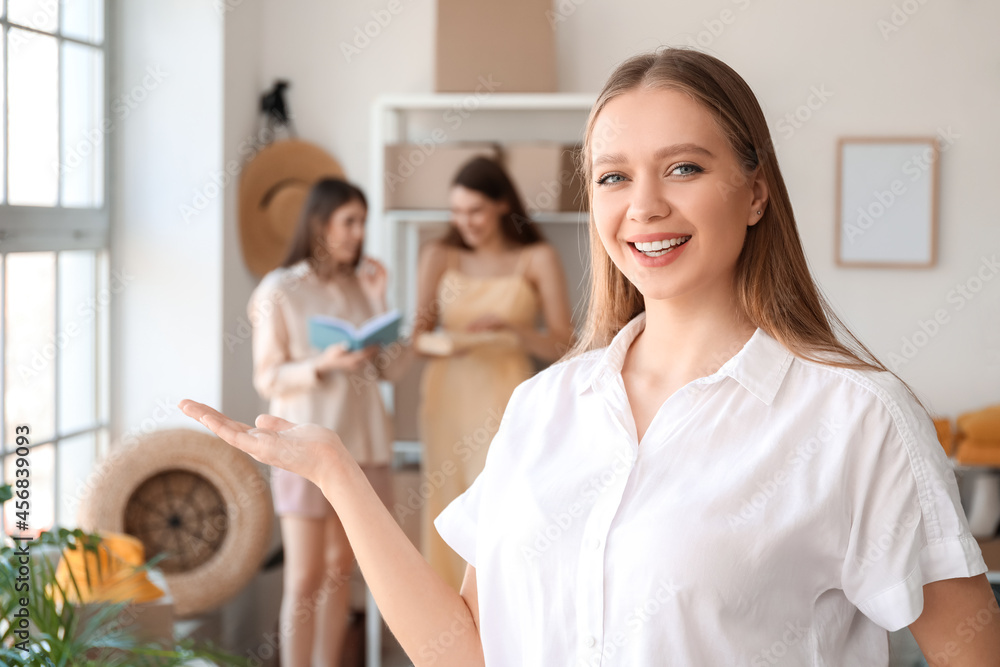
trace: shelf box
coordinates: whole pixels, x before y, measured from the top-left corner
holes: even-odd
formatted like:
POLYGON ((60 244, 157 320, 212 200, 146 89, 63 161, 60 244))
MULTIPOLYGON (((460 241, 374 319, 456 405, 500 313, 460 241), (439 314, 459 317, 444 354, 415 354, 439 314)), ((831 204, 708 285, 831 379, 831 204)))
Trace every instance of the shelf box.
POLYGON ((474 92, 483 96, 499 93, 526 92, 554 92, 557 87, 555 25, 550 23, 552 15, 552 0, 504 0, 500 2, 471 2, 467 0, 437 0, 435 92, 474 92))
POLYGON ((578 212, 587 210, 588 203, 584 183, 576 167, 575 156, 581 147, 551 142, 512 142, 504 145, 502 151, 504 166, 514 182, 529 215, 541 212, 578 212))
POLYGON ((385 208, 420 209, 450 209, 449 190, 452 181, 459 170, 467 161, 479 155, 497 159, 499 151, 496 144, 485 142, 453 142, 455 143, 397 144, 386 145, 383 181, 385 186, 385 208))

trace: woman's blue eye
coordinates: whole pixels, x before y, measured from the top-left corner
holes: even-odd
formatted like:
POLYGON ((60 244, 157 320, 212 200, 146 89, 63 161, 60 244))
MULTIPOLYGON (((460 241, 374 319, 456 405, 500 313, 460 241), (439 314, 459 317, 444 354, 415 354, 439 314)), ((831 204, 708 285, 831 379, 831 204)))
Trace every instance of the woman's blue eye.
POLYGON ((693 164, 680 164, 675 167, 673 171, 681 169, 691 169, 692 171, 678 175, 684 176, 688 176, 693 174, 698 173, 703 171, 703 169, 693 164))
MULTIPOLYGON (((680 170, 689 170, 678 174, 678 176, 687 177, 704 171, 702 168, 694 164, 686 163, 675 166, 670 173, 680 170)), ((609 173, 594 182, 600 185, 604 185, 609 183, 609 179, 614 178, 623 178, 620 174, 614 173, 609 173)), ((612 181, 611 184, 618 183, 622 181, 612 181)))
POLYGON ((606 184, 609 178, 616 177, 621 178, 621 174, 611 173, 612 174, 607 174, 603 176, 596 181, 597 184, 602 185, 606 184))

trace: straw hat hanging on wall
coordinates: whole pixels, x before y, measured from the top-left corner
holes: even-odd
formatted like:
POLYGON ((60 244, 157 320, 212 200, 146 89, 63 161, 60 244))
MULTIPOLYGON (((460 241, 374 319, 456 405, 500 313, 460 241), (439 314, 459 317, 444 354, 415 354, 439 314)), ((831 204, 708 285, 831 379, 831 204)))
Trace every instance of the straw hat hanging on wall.
POLYGON ((251 272, 260 277, 279 266, 285 257, 309 189, 318 180, 329 177, 344 178, 344 172, 337 160, 315 145, 295 139, 274 142, 263 148, 244 168, 240 179, 238 212, 241 244, 245 263, 251 272))

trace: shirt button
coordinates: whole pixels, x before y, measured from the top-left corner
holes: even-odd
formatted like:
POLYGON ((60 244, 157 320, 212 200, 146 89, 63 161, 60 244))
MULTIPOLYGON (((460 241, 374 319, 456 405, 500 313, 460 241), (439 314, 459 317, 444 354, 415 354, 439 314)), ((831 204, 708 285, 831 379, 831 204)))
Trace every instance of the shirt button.
POLYGON ((595 646, 596 644, 596 638, 593 636, 588 636, 585 641, 585 645, 587 648, 591 648, 595 646))
POLYGON ((590 541, 590 545, 592 549, 596 550, 600 549, 601 545, 601 539, 599 538, 592 538, 590 541))

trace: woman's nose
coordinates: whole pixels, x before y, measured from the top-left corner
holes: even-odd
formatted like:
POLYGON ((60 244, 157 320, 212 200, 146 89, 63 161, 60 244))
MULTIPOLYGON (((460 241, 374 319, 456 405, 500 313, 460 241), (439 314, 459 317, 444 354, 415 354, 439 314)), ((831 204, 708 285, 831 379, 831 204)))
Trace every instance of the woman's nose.
POLYGON ((646 222, 668 216, 671 210, 662 185, 657 178, 651 176, 637 175, 634 179, 631 191, 632 196, 628 207, 628 218, 640 222, 646 222))

